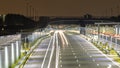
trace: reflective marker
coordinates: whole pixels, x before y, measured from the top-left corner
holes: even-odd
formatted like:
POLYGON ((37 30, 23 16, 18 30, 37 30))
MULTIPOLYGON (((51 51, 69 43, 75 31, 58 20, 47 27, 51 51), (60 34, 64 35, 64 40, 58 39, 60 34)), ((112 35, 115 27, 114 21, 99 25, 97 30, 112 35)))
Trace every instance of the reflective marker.
POLYGON ((78 59, 75 61, 78 62, 78 59))
POLYGON ((61 66, 62 68, 62 65, 61 66))
POLYGON ((77 56, 74 57, 77 58, 77 56))
POLYGON ((107 68, 111 68, 113 66, 110 64, 109 63, 107 68))
POLYGON ((99 66, 99 64, 96 65, 99 66))

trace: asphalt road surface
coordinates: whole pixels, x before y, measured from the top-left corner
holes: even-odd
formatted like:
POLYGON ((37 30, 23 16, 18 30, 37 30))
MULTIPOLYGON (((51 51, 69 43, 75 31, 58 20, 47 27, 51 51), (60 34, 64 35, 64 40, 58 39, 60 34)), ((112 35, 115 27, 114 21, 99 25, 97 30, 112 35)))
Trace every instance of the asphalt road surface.
MULTIPOLYGON (((41 42, 42 43, 38 45, 38 46, 33 52, 29 58, 27 62, 24 67, 25 68, 41 68, 42 64, 43 64, 43 68, 48 68, 46 67, 48 64, 49 58, 50 54, 49 54, 51 51, 51 49, 48 50, 48 54, 46 54, 50 41, 50 38, 48 38, 44 40, 41 42), (45 62, 44 59, 45 55, 46 57, 45 62), (43 62, 44 62, 45 63, 43 63, 43 62)), ((51 48, 51 47, 50 46, 50 48, 51 48)))
MULTIPOLYGON (((52 51, 52 43, 51 44, 50 48, 48 49, 50 41, 51 40, 52 42, 54 41, 50 39, 51 38, 48 38, 43 41, 42 42, 34 51, 31 55, 24 67, 25 68, 41 68, 42 65, 44 66, 42 68, 120 68, 111 58, 109 58, 105 55, 93 45, 89 42, 85 40, 85 39, 81 37, 81 35, 70 34, 66 33, 65 35, 67 39, 68 43, 68 46, 67 44, 64 36, 62 32, 63 31, 58 31, 59 33, 60 34, 56 35, 58 38, 58 44, 60 48, 59 52, 57 49, 54 50, 52 59, 49 67, 49 65, 48 65, 50 61, 50 59, 49 59, 51 55, 52 51), (55 64, 59 64, 58 65, 58 67, 54 67, 57 65, 55 64), (48 51, 47 55, 46 56, 47 49, 48 51), (44 61, 45 55, 46 57, 45 61, 44 61), (56 61, 56 59, 58 59, 58 63, 56 61), (55 57, 59 57, 59 59, 57 58, 55 57), (56 52, 57 50, 58 52, 58 53, 56 52), (44 62, 44 65, 43 63, 44 62)), ((53 46, 57 47, 54 45, 53 45, 53 46)), ((56 40, 55 41, 56 43, 56 40)))
POLYGON ((69 45, 65 45, 64 47, 61 46, 60 48, 59 59, 60 57, 59 62, 59 67, 57 68, 119 68, 119 66, 111 59, 107 57, 100 51, 90 43, 84 39, 79 35, 66 34, 66 36, 68 40, 69 45))

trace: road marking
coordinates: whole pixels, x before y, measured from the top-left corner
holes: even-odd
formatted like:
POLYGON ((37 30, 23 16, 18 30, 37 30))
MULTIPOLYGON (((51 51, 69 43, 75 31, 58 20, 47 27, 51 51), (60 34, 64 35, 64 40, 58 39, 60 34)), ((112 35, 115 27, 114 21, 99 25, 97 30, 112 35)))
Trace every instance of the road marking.
POLYGON ((62 65, 61 66, 62 68, 62 65))
POLYGON ((60 60, 60 64, 62 61, 63 60, 60 60))
POLYGON ((73 53, 74 56, 76 53, 73 53))
POLYGON ((62 57, 59 58, 62 59, 62 57))
POLYGON ((109 63, 107 68, 111 68, 113 66, 110 64, 109 63))
POLYGON ((79 68, 81 66, 79 63, 79 68))
POLYGON ((44 67, 45 61, 47 57, 48 52, 53 38, 53 42, 54 40, 54 36, 52 36, 48 45, 47 50, 45 54, 45 56, 42 63, 41 68, 43 68, 44 67))
POLYGON ((93 61, 95 62, 94 58, 93 61))
POLYGON ((77 58, 77 56, 74 57, 77 58))
POLYGON ((90 57, 92 57, 91 55, 90 57))
POLYGON ((78 59, 75 61, 78 62, 78 59))
POLYGON ((96 65, 99 66, 99 64, 96 65))

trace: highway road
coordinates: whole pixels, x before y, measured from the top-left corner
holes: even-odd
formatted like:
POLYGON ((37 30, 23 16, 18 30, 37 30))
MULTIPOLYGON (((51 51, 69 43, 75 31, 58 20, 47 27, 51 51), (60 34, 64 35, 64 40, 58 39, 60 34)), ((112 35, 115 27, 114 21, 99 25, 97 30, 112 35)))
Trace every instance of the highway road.
POLYGON ((38 45, 38 46, 33 52, 30 56, 27 62, 24 66, 24 68, 48 68, 44 66, 47 66, 48 64, 50 54, 47 54, 51 52, 51 48, 50 50, 51 46, 48 46, 52 44, 51 43, 52 39, 50 38, 48 38, 44 40, 41 42, 42 43, 38 45), (42 67, 42 66, 43 66, 43 67, 42 67))
POLYGON ((110 58, 109 58, 99 50, 93 45, 89 42, 87 41, 83 38, 82 39, 82 35, 78 35, 67 33, 63 33, 63 31, 56 31, 54 35, 50 38, 48 38, 42 41, 42 43, 38 45, 38 46, 33 52, 29 58, 27 62, 24 67, 25 68, 120 68, 120 66, 110 58))
POLYGON ((61 47, 60 49, 59 58, 60 58, 59 61, 59 67, 57 68, 120 68, 116 62, 112 61, 112 59, 107 57, 108 56, 106 56, 89 42, 82 38, 81 35, 78 35, 66 34, 67 39, 69 44, 64 46, 65 47, 61 47))

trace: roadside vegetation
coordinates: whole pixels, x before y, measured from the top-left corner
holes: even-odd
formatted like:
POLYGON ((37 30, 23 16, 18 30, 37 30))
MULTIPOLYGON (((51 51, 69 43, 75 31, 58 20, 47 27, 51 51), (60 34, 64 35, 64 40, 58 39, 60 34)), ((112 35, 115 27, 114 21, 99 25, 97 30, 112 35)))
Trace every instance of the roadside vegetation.
POLYGON ((119 62, 120 64, 120 57, 119 52, 118 54, 114 48, 114 46, 113 44, 110 48, 110 44, 107 43, 109 42, 104 43, 96 41, 97 42, 92 42, 97 48, 105 54, 114 59, 114 61, 119 62))

